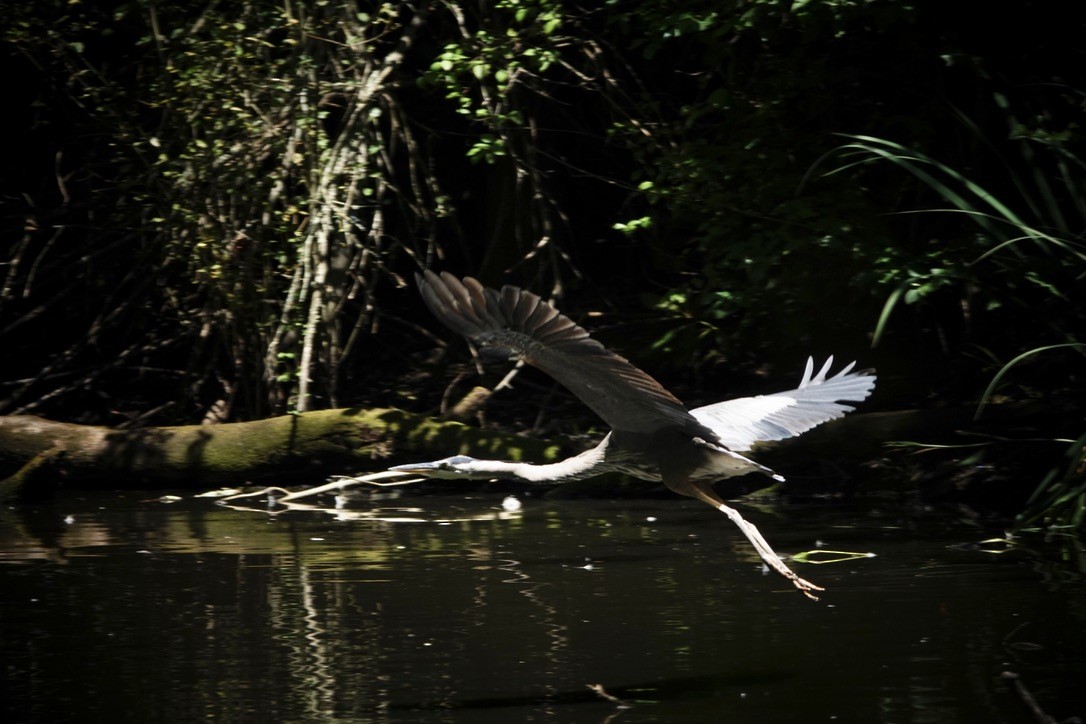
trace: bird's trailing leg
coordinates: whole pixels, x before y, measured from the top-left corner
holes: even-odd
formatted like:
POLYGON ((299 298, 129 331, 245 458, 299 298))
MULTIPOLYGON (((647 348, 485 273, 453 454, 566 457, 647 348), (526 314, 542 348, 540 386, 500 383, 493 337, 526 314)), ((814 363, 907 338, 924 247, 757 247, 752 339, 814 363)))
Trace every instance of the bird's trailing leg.
POLYGON ((710 488, 708 483, 689 483, 689 490, 683 493, 701 500, 727 515, 751 543, 764 562, 775 571, 792 582, 804 595, 813 600, 818 600, 818 596, 813 592, 826 590, 825 589, 800 577, 790 569, 762 536, 755 525, 745 520, 737 510, 729 506, 710 488))

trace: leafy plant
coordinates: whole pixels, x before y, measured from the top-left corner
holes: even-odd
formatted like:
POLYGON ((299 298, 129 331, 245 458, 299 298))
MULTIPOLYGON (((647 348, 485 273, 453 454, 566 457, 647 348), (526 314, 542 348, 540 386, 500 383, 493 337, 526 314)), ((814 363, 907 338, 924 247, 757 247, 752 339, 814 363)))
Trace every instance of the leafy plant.
MULTIPOLYGON (((1086 247, 1074 237, 1059 206, 1059 198, 1043 175, 1033 168, 1032 173, 1038 184, 1033 187, 1015 177, 1015 185, 1021 192, 1021 204, 1035 213, 1052 212, 1054 218, 1029 221, 987 189, 952 168, 919 151, 911 150, 893 141, 866 136, 856 136, 835 151, 847 161, 830 173, 843 173, 873 162, 889 163, 919 180, 950 205, 926 213, 959 214, 978 227, 978 233, 962 235, 951 247, 944 245, 937 258, 923 257, 905 262, 900 258, 888 258, 890 274, 904 266, 902 277, 886 300, 875 331, 875 345, 882 339, 891 315, 899 303, 917 304, 937 291, 951 285, 973 285, 990 293, 984 303, 993 306, 1027 301, 1021 290, 1024 286, 1065 303, 1075 280, 1075 270, 1086 261, 1086 247)), ((1072 168, 1061 163, 1064 179, 1070 188, 1081 187, 1083 180, 1067 176, 1072 168)), ((1069 320, 1063 316, 1038 321, 1063 325, 1069 320)), ((1067 149, 1061 149, 1061 157, 1068 159, 1067 149)), ((1071 330, 1062 326, 1057 333, 1071 330)), ((1079 169, 1083 165, 1073 158, 1079 169)))
MULTIPOLYGON (((626 85, 631 104, 640 112, 615 119, 609 137, 628 148, 637 164, 631 178, 633 210, 614 227, 623 234, 650 241, 662 263, 654 266, 661 287, 681 286, 689 295, 688 312, 713 328, 694 331, 678 316, 663 332, 669 343, 684 335, 692 343, 680 345, 690 356, 671 356, 670 363, 689 369, 721 358, 722 350, 736 363, 800 353, 828 335, 810 301, 816 298, 831 308, 860 311, 873 293, 872 259, 883 250, 867 242, 880 224, 862 190, 838 178, 815 185, 803 183, 810 164, 831 146, 827 129, 868 112, 893 114, 892 105, 869 105, 886 79, 872 73, 867 88, 855 74, 853 54, 874 46, 874 29, 881 29, 879 44, 888 36, 910 38, 911 14, 891 5, 864 3, 789 3, 761 0, 754 2, 640 3, 635 12, 614 15, 609 28, 646 59, 637 82, 626 85), (671 92, 657 92, 664 82, 671 92)), ((833 314, 859 336, 867 321, 857 314, 833 314)))
POLYGON ((69 241, 64 254, 41 233, 29 232, 21 258, 37 258, 39 263, 7 265, 4 302, 28 297, 42 304, 5 325, 8 332, 49 310, 60 316, 69 269, 79 268, 87 285, 117 289, 87 323, 89 331, 9 390, 0 408, 8 412, 38 411, 52 399, 97 389, 105 373, 146 379, 148 388, 169 385, 178 416, 252 417, 337 403, 353 368, 347 362, 376 318, 375 295, 399 255, 425 259, 435 254, 435 227, 450 214, 448 200, 394 90, 427 13, 385 3, 366 13, 347 3, 252 4, 233 9, 183 1, 166 6, 140 1, 117 4, 110 12, 91 4, 54 2, 52 13, 41 5, 20 9, 4 37, 48 77, 70 77, 62 92, 41 95, 45 118, 69 117, 78 134, 72 144, 87 149, 67 214, 80 208, 92 222, 71 218, 54 222, 69 241), (125 338, 125 330, 140 329, 139 339, 103 365, 93 355, 104 339, 125 338), (71 379, 46 393, 59 375, 71 379), (106 254, 110 265, 85 263, 106 254))
MULTIPOLYGON (((947 287, 959 290, 974 317, 990 316, 1004 320, 1007 308, 1016 309, 1015 317, 1029 324, 1001 329, 998 348, 1015 355, 993 374, 977 405, 977 417, 1018 369, 1030 362, 1063 351, 1073 353, 1071 367, 1079 372, 1033 381, 1031 396, 1082 398, 1081 380, 1086 344, 1082 339, 1080 300, 1086 275, 1086 248, 1078 236, 1086 221, 1086 166, 1069 147, 1070 136, 1037 131, 1029 132, 1011 115, 1009 142, 1019 150, 1018 172, 1011 171, 1004 187, 1016 192, 1012 200, 1000 196, 965 174, 925 154, 889 140, 866 136, 854 136, 836 152, 845 161, 831 173, 853 173, 870 164, 887 164, 913 177, 948 205, 919 212, 923 215, 963 220, 975 228, 975 233, 962 232, 961 226, 943 227, 955 236, 945 239, 938 258, 891 258, 888 270, 899 268, 897 284, 887 298, 874 333, 876 344, 885 337, 895 311, 901 305, 923 306, 932 295, 947 287)), ((1017 519, 1016 528, 1023 529, 1042 523, 1055 527, 1081 528, 1086 518, 1086 460, 1083 456, 1084 436, 1067 442, 1064 459, 1045 476, 1017 519)), ((998 359, 1000 353, 987 350, 986 358, 998 359)))
POLYGON ((1086 527, 1086 432, 1077 439, 1070 442, 1062 457, 1045 476, 1027 501, 1024 510, 1015 518, 1015 531, 1051 530, 1078 533, 1086 527))

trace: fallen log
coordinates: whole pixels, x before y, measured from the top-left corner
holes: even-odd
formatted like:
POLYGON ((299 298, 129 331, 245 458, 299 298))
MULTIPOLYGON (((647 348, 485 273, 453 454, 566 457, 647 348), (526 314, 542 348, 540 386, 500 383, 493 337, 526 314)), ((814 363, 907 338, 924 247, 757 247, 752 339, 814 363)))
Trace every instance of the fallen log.
POLYGON ((309 484, 335 475, 377 469, 411 458, 462 454, 548 461, 559 458, 559 446, 518 436, 430 418, 395 409, 335 409, 230 424, 153 427, 128 430, 51 421, 32 416, 0 416, 0 499, 46 495, 57 485, 104 486, 133 489, 153 487, 200 489, 226 484, 263 483, 309 484))

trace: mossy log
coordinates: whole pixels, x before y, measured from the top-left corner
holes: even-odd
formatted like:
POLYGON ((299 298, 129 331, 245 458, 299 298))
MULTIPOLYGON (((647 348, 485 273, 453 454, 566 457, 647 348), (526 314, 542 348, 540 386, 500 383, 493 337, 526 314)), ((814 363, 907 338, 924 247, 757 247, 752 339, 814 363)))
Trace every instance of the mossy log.
POLYGON ((336 409, 231 424, 158 427, 124 430, 51 421, 31 416, 0 417, 0 498, 41 495, 59 484, 107 486, 117 488, 167 487, 201 489, 218 485, 253 483, 309 484, 333 475, 378 470, 399 462, 461 454, 517 460, 552 461, 561 456, 559 446, 509 434, 475 428, 392 409, 336 409))

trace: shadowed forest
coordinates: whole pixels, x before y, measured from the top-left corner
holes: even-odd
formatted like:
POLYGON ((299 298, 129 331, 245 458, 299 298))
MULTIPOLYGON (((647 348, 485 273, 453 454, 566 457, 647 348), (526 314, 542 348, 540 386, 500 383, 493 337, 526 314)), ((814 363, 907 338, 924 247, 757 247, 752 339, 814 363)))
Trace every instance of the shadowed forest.
MULTIPOLYGON (((424 310, 413 273, 424 267, 534 290, 691 404, 787 388, 796 382, 808 354, 878 368, 879 387, 860 412, 916 411, 954 423, 946 434, 889 435, 870 467, 915 468, 943 492, 991 490, 1022 527, 1081 527, 1086 517, 1083 304, 1086 281, 1086 64, 1083 27, 1055 3, 835 2, 618 0, 376 3, 295 1, 282 3, 134 2, 79 3, 45 0, 8 8, 2 32, 9 145, 2 161, 3 240, 0 244, 0 413, 116 427, 233 422, 332 408, 394 407, 423 414, 451 409, 478 386, 493 388, 510 368, 482 365, 424 310)), ((543 375, 526 370, 478 411, 486 424, 548 439, 602 431, 592 413, 543 375)))

